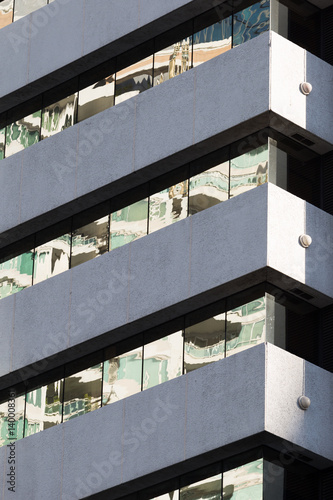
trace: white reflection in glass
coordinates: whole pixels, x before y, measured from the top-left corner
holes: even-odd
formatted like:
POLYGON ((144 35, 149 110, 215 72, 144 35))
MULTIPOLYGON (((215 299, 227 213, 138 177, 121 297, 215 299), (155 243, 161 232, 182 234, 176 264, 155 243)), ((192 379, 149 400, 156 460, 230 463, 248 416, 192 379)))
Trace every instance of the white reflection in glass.
POLYGON ((216 23, 194 34, 193 39, 193 65, 194 67, 215 57, 231 49, 232 45, 232 16, 216 23))
POLYGON ((83 120, 100 112, 113 106, 114 104, 115 75, 110 75, 96 83, 79 91, 78 106, 78 122, 83 120))
POLYGON ((152 87, 153 61, 153 55, 152 55, 116 73, 116 92, 115 103, 118 104, 152 87))
POLYGON ((187 217, 188 205, 188 181, 186 180, 151 196, 149 202, 149 233, 153 232, 172 223, 187 217))
POLYGON ((208 319, 185 329, 184 363, 184 367, 185 373, 192 371, 202 366, 224 358, 225 354, 225 314, 223 313, 219 315, 208 319))
POLYGON ((70 255, 71 234, 67 233, 53 240, 36 247, 35 252, 34 279, 34 284, 38 283, 69 269, 70 255))
POLYGON ((265 144, 251 151, 231 160, 230 165, 230 197, 232 197, 247 191, 265 183, 268 181, 268 144, 265 144))
POLYGON ((178 42, 155 53, 154 66, 154 86, 159 84, 189 70, 191 68, 192 60, 192 35, 178 42))
POLYGON ((223 473, 223 499, 242 500, 246 499, 257 500, 263 500, 263 459, 259 459, 252 462, 228 471, 223 473))
POLYGON ((144 346, 143 386, 143 389, 147 389, 154 386, 182 375, 183 345, 183 341, 182 330, 166 337, 159 339, 144 346))
POLYGON ((60 380, 34 390, 27 393, 26 398, 25 429, 24 436, 28 436, 49 428, 61 423, 62 415, 62 402, 61 404, 63 380, 60 380))
POLYGON ((11 124, 6 126, 6 158, 40 141, 41 114, 41 110, 36 112, 11 124))
POLYGON ((250 6, 235 14, 234 13, 233 40, 233 46, 236 46, 254 38, 264 32, 269 30, 270 6, 269 0, 262 0, 262 1, 250 6))
POLYGON ((5 149, 5 128, 1 128, 3 129, 0 129, 0 160, 4 159, 5 149))
POLYGON ((108 251, 108 215, 102 218, 73 231, 71 268, 75 266, 99 256, 108 251))
POLYGON ((74 125, 77 103, 77 93, 70 96, 50 105, 43 109, 42 117, 41 134, 41 138, 44 139, 49 137, 73 125, 74 125))
POLYGON ((24 253, 6 261, 0 265, 0 299, 18 292, 19 291, 32 285, 33 261, 33 251, 31 251, 24 253))
POLYGON ((15 0, 14 21, 16 21, 21 18, 33 12, 43 6, 47 5, 47 0, 15 0))
POLYGON ((229 181, 229 161, 213 167, 199 174, 190 178, 189 189, 189 214, 192 215, 208 208, 228 199, 229 181))
POLYGON ((265 322, 266 316, 265 297, 262 297, 232 310, 227 313, 226 344, 226 352, 227 356, 234 354, 255 345, 265 341, 265 322))
POLYGON ((102 363, 96 365, 66 378, 64 386, 64 410, 63 421, 66 421, 99 408, 101 405, 102 363))
POLYGON ((0 3, 0 29, 12 23, 13 17, 13 1, 15 0, 5 0, 0 3))
POLYGON ((103 405, 109 404, 141 391, 142 365, 142 346, 133 350, 105 361, 104 363, 103 384, 103 405))
POLYGON ((148 197, 133 204, 119 210, 111 214, 110 248, 111 250, 142 237, 147 234, 148 201, 148 197))
POLYGON ((222 474, 216 475, 189 485, 180 489, 180 500, 221 500, 221 484, 222 474))
POLYGON ((151 498, 150 500, 179 500, 179 490, 175 490, 161 495, 160 496, 151 498))
POLYGON ((0 405, 0 447, 8 444, 13 441, 24 438, 23 437, 24 417, 25 399, 24 395, 16 397, 14 395, 13 398, 1 404, 0 405))

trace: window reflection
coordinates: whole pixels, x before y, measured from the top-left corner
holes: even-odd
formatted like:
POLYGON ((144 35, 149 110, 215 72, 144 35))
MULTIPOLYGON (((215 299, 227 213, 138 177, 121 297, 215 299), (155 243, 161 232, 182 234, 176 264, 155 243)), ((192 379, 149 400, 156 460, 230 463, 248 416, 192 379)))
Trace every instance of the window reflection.
POLYGON ((109 404, 141 391, 142 367, 142 347, 133 350, 112 358, 104 362, 103 385, 103 405, 109 404))
POLYGON ((93 222, 73 231, 72 247, 71 268, 99 256, 108 251, 108 243, 109 221, 108 215, 102 218, 93 222))
POLYGON ((32 285, 33 261, 33 250, 19 255, 0 264, 0 299, 18 292, 19 291, 32 285))
POLYGON ((152 55, 116 73, 116 93, 115 102, 118 104, 152 87, 153 61, 153 55, 152 55))
POLYGON ((151 196, 149 202, 149 233, 155 231, 172 223, 187 217, 188 199, 188 181, 186 180, 151 196))
POLYGON ((155 53, 154 64, 154 86, 159 84, 189 70, 191 68, 192 60, 192 35, 178 42, 155 53))
POLYGON ((15 0, 3 0, 0 4, 0 29, 12 23, 13 19, 13 1, 15 0))
POLYGON ((6 126, 6 158, 36 143, 40 140, 41 115, 41 111, 36 111, 36 112, 11 124, 6 126))
POLYGON ((101 406, 101 395, 102 373, 102 364, 100 363, 92 367, 70 376, 65 379, 64 388, 64 411, 63 420, 66 421, 94 410, 101 406))
POLYGON ((150 499, 151 500, 179 500, 179 490, 176 490, 169 492, 150 499))
POLYGON ((232 18, 231 16, 210 26, 194 34, 193 39, 193 65, 194 67, 215 57, 231 49, 232 43, 232 18))
POLYGON ((77 93, 76 93, 55 103, 50 105, 43 109, 42 117, 41 134, 41 138, 44 139, 53 135, 73 125, 75 121, 76 108, 77 104, 77 93))
POLYGON ((3 129, 0 129, 0 159, 1 161, 4 157, 5 153, 5 128, 1 128, 3 129))
POLYGON ((39 388, 27 393, 26 398, 25 430, 24 435, 27 436, 34 434, 58 424, 61 423, 62 417, 62 399, 63 381, 61 380, 39 388))
POLYGON ((8 444, 14 440, 22 439, 23 437, 24 416, 25 400, 25 396, 23 395, 14 398, 8 402, 0 404, 0 447, 8 444), (14 418, 11 414, 12 410, 14 413, 14 418), (9 417, 7 416, 9 411, 9 417))
POLYGON ((154 386, 179 376, 182 374, 183 355, 183 339, 182 330, 166 337, 159 339, 144 346, 143 386, 143 389, 147 389, 154 386))
POLYGON ((114 105, 115 76, 116 75, 111 75, 90 86, 80 90, 78 104, 78 120, 79 122, 100 112, 114 105))
POLYGON ((233 26, 233 45, 234 47, 243 43, 269 30, 270 6, 269 0, 263 0, 250 6, 235 14, 234 13, 233 26))
POLYGON ((15 0, 14 21, 16 21, 21 18, 33 12, 43 6, 47 5, 47 0, 15 0))
POLYGON ((114 249, 142 237, 147 234, 148 202, 148 197, 135 203, 117 211, 111 214, 110 241, 110 249, 114 249))
POLYGON ((232 159, 230 163, 230 197, 232 197, 247 191, 265 183, 268 181, 268 144, 265 144, 253 150, 238 157, 232 159))
POLYGON ((208 208, 228 199, 229 183, 229 161, 213 167, 190 178, 189 189, 189 214, 192 215, 208 208))
POLYGON ((180 500, 221 500, 221 482, 222 476, 223 475, 219 474, 208 478, 189 485, 180 489, 180 500))
POLYGON ((252 500, 263 500, 263 459, 259 459, 223 473, 223 499, 239 500, 244 498, 248 498, 252 500))
POLYGON ((53 240, 36 247, 35 252, 34 279, 34 284, 38 283, 69 269, 70 256, 71 234, 67 233, 53 240))

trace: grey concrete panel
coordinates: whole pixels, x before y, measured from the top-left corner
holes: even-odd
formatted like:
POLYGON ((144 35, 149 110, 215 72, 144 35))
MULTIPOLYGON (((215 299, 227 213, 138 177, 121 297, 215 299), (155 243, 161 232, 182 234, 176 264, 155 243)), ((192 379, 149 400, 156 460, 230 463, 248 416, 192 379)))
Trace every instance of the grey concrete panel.
POLYGON ((1 447, 0 450, 0 500, 4 500, 5 489, 9 486, 7 485, 6 484, 6 479, 7 481, 6 474, 8 473, 6 469, 7 463, 7 447, 1 447))
POLYGON ((14 316, 16 295, 14 295, 1 300, 0 301, 0 340, 1 344, 0 355, 0 377, 11 371, 12 340, 13 336, 13 332, 14 316))
MULTIPOLYGON (((23 151, 1 161, 0 166, 0 184, 2 193, 0 197, 0 201, 1 225, 3 229, 18 226, 20 222, 21 184, 21 173, 23 160, 25 151, 23 151)), ((8 244, 6 236, 0 234, 0 240, 1 246, 5 246, 8 244)))

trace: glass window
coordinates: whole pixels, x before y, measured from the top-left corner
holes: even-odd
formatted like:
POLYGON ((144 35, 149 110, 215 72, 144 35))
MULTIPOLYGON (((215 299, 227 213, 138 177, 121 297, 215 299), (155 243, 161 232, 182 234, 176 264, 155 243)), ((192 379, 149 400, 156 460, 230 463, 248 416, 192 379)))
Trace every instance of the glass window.
POLYGON ((231 49, 232 39, 232 18, 231 16, 210 26, 194 34, 193 39, 193 65, 194 67, 215 57, 231 49))
POLYGON ((192 215, 208 208, 228 199, 229 183, 229 161, 213 167, 190 178, 189 189, 189 214, 192 215))
POLYGON ((180 489, 180 500, 221 500, 221 485, 222 474, 216 475, 189 485, 180 489))
POLYGON ((241 44, 259 35, 264 32, 269 30, 270 4, 269 0, 263 0, 248 7, 235 14, 234 13, 233 26, 233 47, 241 44))
POLYGON ((142 347, 141 347, 112 358, 104 362, 103 381, 103 405, 109 404, 141 391, 142 367, 142 347))
POLYGON ((266 315, 265 302, 265 297, 262 297, 232 310, 227 313, 226 338, 226 352, 227 356, 243 350, 247 348, 265 341, 265 319, 266 315))
POLYGON ((263 500, 263 459, 259 459, 223 473, 223 498, 229 498, 233 500, 241 500, 245 499, 258 500, 263 500))
POLYGON ((78 122, 83 120, 113 106, 114 104, 115 75, 110 75, 96 83, 79 91, 78 106, 78 122))
POLYGON ((24 435, 28 436, 49 428, 62 422, 62 401, 63 381, 60 380, 34 390, 27 393, 26 398, 25 430, 24 435))
POLYGON ((99 408, 101 405, 102 363, 98 364, 66 378, 64 384, 64 407, 63 422, 99 408))
POLYGON ((14 21, 16 21, 21 18, 33 12, 43 6, 47 5, 47 0, 15 0, 14 21))
POLYGON ((42 117, 41 134, 41 138, 44 139, 53 135, 73 125, 75 121, 76 110, 77 104, 77 93, 70 95, 70 96, 48 106, 43 109, 42 117))
POLYGON ((12 23, 13 17, 13 1, 15 0, 3 0, 0 4, 0 29, 12 23))
POLYGON ((11 441, 16 440, 23 438, 23 432, 25 400, 25 396, 22 395, 0 404, 0 447, 9 444, 11 441))
POLYGON ((147 234, 148 202, 148 197, 133 204, 119 210, 111 214, 110 248, 111 250, 142 237, 147 234))
POLYGON ((154 497, 149 500, 179 500, 179 491, 178 489, 173 491, 157 496, 159 497, 154 497))
POLYGON ((69 269, 70 256, 71 236, 70 232, 63 235, 48 242, 38 246, 35 250, 34 281, 33 279, 34 284, 38 283, 69 269))
POLYGON ((151 196, 149 202, 149 234, 172 223, 187 217, 188 205, 188 181, 186 180, 151 196))
POLYGON ((182 375, 183 353, 183 336, 181 330, 166 337, 159 339, 144 346, 143 386, 143 389, 147 389, 154 386, 182 375))
POLYGON ((230 165, 230 198, 254 188, 268 181, 268 144, 265 144, 251 151, 231 160, 230 165))
POLYGON ((184 367, 185 374, 200 367, 223 358, 225 355, 225 313, 210 318, 185 329, 184 367))
POLYGON ((41 110, 36 112, 24 118, 18 120, 6 127, 6 158, 40 141, 41 114, 41 110))
POLYGON ((33 261, 33 250, 19 255, 0 264, 0 297, 1 299, 7 296, 15 293, 32 285, 33 261))
POLYGON ((152 55, 116 73, 116 93, 115 102, 118 104, 152 87, 153 61, 153 55, 152 55))
POLYGON ((82 263, 90 260, 103 254, 108 251, 109 217, 106 216, 102 218, 73 231, 71 267, 74 267, 82 263))
POLYGON ((190 69, 192 64, 192 37, 191 36, 182 40, 155 53, 154 64, 154 86, 172 78, 190 69))
POLYGON ((5 151, 5 128, 1 128, 3 129, 0 129, 0 160, 4 159, 5 151))

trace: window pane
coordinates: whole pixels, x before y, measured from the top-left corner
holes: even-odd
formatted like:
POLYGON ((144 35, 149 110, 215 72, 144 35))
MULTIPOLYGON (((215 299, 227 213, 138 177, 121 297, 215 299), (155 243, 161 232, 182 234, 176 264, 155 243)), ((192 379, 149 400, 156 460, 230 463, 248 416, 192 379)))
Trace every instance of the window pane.
POLYGON ((13 17, 13 0, 5 0, 0 3, 0 29, 12 23, 13 17))
POLYGON ((53 240, 36 247, 35 254, 34 279, 34 284, 38 283, 44 280, 56 275, 69 269, 70 254, 71 234, 68 233, 53 240))
POLYGON ((179 490, 175 490, 168 493, 166 493, 157 497, 154 497, 149 500, 179 500, 179 490))
POLYGON ((152 55, 120 71, 116 75, 116 96, 115 100, 116 104, 124 101, 152 87, 153 61, 153 55, 152 55))
POLYGON ((230 165, 230 197, 232 197, 247 191, 267 182, 268 178, 268 145, 266 144, 259 147, 254 150, 231 160, 230 165))
POLYGON ((34 113, 11 124, 6 127, 6 157, 8 157, 40 141, 41 114, 41 110, 34 113))
POLYGON ((78 120, 79 122, 85 119, 113 106, 114 104, 115 75, 111 75, 86 88, 79 91, 78 106, 78 120))
POLYGON ((14 21, 16 21, 21 18, 42 7, 47 4, 47 0, 15 0, 14 21))
POLYGON ((144 359, 143 382, 143 389, 147 389, 154 386, 182 375, 183 345, 183 341, 182 330, 166 337, 159 339, 144 346, 144 359))
POLYGON ((223 498, 229 498, 233 500, 245 500, 243 499, 259 500, 263 500, 263 458, 236 468, 223 473, 223 498))
POLYGON ((146 197, 145 199, 128 206, 111 214, 110 248, 110 249, 114 249, 139 238, 147 234, 148 201, 146 197))
POLYGON ((262 0, 262 1, 250 6, 235 14, 234 13, 233 40, 233 45, 234 47, 247 41, 259 35, 264 32, 269 30, 270 7, 269 0, 262 0))
POLYGON ((73 231, 71 267, 74 267, 82 263, 90 260, 103 254, 108 251, 108 231, 109 221, 108 215, 102 218, 73 231))
POLYGON ((155 53, 154 66, 154 86, 172 78, 190 69, 191 68, 192 52, 192 37, 188 37, 172 45, 155 53))
POLYGON ((208 319, 185 329, 184 369, 186 373, 205 365, 218 360, 224 358, 225 354, 225 314, 223 313, 219 315, 208 319))
POLYGON ((131 351, 115 357, 104 362, 103 387, 103 405, 109 404, 141 391, 142 367, 142 347, 140 347, 131 351))
POLYGON ((189 191, 189 214, 192 215, 228 199, 229 181, 229 162, 225 162, 190 178, 189 191))
POLYGON ((179 220, 186 218, 188 205, 188 181, 186 180, 151 196, 149 203, 149 233, 157 230, 179 220))
POLYGON ((227 313, 226 342, 226 352, 227 356, 243 350, 247 348, 265 341, 265 319, 266 315, 265 302, 265 296, 232 310, 227 313))
POLYGON ((221 500, 221 483, 222 475, 218 473, 218 475, 210 477, 206 479, 192 484, 187 486, 180 489, 180 500, 221 500))
POLYGON ((102 364, 100 363, 92 367, 70 376, 65 379, 64 392, 64 411, 63 422, 97 409, 101 406, 101 394, 102 372, 102 364))
POLYGON ((76 93, 55 103, 50 105, 43 109, 42 118, 41 138, 44 139, 53 135, 73 125, 74 124, 77 104, 77 93, 76 93))
POLYGON ((5 128, 1 128, 3 129, 0 129, 0 160, 4 159, 4 158, 5 150, 4 152, 5 146, 5 128))
POLYGON ((10 443, 11 441, 16 440, 23 438, 23 421, 24 417, 25 397, 24 395, 15 397, 11 400, 0 404, 0 447, 10 443), (14 414, 13 416, 12 411, 14 414))
POLYGON ((232 37, 232 16, 216 23, 194 34, 193 41, 193 65, 194 67, 219 55, 231 49, 232 37))
POLYGON ((61 423, 62 415, 62 399, 63 381, 61 380, 39 388, 27 393, 26 398, 25 432, 24 435, 28 436, 49 428, 61 423))
POLYGON ((32 285, 33 261, 33 250, 25 253, 11 259, 1 264, 0 265, 0 299, 15 293, 23 289, 32 285))

